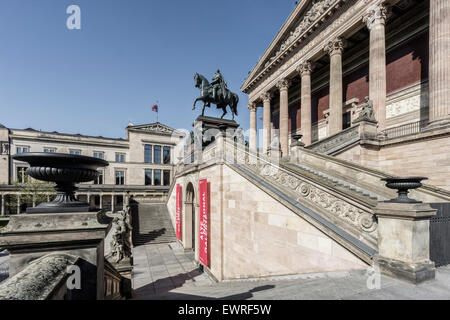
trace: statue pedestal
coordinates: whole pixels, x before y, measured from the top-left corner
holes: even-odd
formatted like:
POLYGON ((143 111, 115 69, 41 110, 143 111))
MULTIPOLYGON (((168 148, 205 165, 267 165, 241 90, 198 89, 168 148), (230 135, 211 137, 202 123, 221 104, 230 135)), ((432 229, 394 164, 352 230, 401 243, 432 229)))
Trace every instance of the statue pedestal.
POLYGON ((104 293, 104 240, 109 230, 111 223, 111 219, 107 217, 101 212, 41 214, 12 215, 8 225, 0 231, 0 246, 8 249, 10 256, 10 278, 27 267, 31 262, 51 253, 61 253, 81 258, 79 266, 81 270, 81 290, 74 290, 71 296, 75 299, 103 299, 104 293))
POLYGON ((197 135, 202 134, 203 140, 203 147, 205 147, 215 140, 215 138, 220 131, 226 131, 228 137, 229 135, 234 136, 236 131, 240 125, 233 120, 231 120, 216 118, 203 116, 199 116, 193 124, 194 130, 194 134, 197 135))

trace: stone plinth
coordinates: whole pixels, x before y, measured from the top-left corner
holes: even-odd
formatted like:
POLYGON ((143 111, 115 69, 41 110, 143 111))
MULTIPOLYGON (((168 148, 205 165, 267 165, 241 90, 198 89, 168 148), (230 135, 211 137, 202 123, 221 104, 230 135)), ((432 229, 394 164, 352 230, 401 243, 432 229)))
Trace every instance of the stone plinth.
POLYGON ((33 261, 51 253, 60 253, 78 257, 82 259, 81 268, 81 291, 77 293, 73 293, 72 296, 77 296, 82 299, 103 299, 104 293, 103 281, 104 275, 104 240, 109 229, 111 220, 101 212, 46 214, 31 214, 11 216, 9 224, 0 231, 0 247, 7 248, 10 253, 10 276, 14 275, 26 267, 33 261))
POLYGON ((195 121, 193 125, 196 128, 201 128, 203 136, 203 147, 204 147, 211 143, 219 132, 225 130, 229 134, 234 135, 236 131, 240 125, 233 120, 229 120, 217 118, 203 116, 199 116, 195 121))
POLYGON ((374 259, 374 264, 379 266, 382 273, 409 281, 414 283, 418 283, 435 278, 435 265, 430 259, 430 218, 436 214, 436 210, 433 209, 427 204, 420 203, 416 204, 394 203, 380 202, 377 206, 374 211, 378 219, 378 254, 374 259))

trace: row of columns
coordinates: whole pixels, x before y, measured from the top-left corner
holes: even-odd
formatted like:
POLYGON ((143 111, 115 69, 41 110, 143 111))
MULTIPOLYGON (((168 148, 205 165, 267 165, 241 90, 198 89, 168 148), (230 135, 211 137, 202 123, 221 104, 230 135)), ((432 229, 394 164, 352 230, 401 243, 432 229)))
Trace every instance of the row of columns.
MULTIPOLYGON (((0 215, 2 216, 6 214, 6 198, 7 194, 0 194, 0 215)), ((17 196, 17 214, 21 214, 20 209, 21 198, 20 194, 12 194, 17 196)), ((116 194, 111 194, 111 209, 114 213, 115 207, 115 197, 119 195, 116 194)), ((123 194, 124 206, 127 206, 129 203, 129 195, 127 194, 123 194)), ((100 202, 99 205, 100 209, 103 209, 103 194, 99 194, 100 198, 100 202)), ((91 194, 89 193, 84 195, 87 197, 87 203, 91 204, 90 203, 91 198, 91 194)), ((37 206, 36 205, 35 199, 33 195, 33 207, 37 206)), ((51 201, 50 200, 50 195, 47 194, 47 202, 51 201)), ((85 194, 80 194, 83 195, 85 194)))
MULTIPOLYGON (((450 121, 450 0, 436 0, 430 2, 430 104, 429 119, 430 123, 446 121, 450 121)), ((385 25, 387 13, 387 9, 384 3, 370 7, 363 19, 370 33, 369 66, 369 97, 374 104, 379 131, 386 129, 386 44, 385 25)), ((330 79, 328 136, 338 133, 342 131, 343 107, 343 81, 342 58, 343 52, 346 46, 346 39, 338 37, 327 44, 323 50, 330 56, 330 79)), ((314 68, 313 61, 306 61, 299 64, 296 70, 301 75, 301 132, 303 136, 302 141, 307 145, 311 144, 312 133, 311 118, 311 74, 314 68)), ((276 85, 280 93, 280 143, 283 156, 289 155, 288 142, 289 138, 288 125, 288 95, 290 80, 286 78, 280 80, 276 85)), ((263 93, 258 99, 263 101, 263 152, 267 153, 270 144, 271 132, 271 103, 272 93, 268 91, 263 93)), ((250 148, 255 151, 257 147, 256 132, 256 104, 251 102, 251 115, 250 126, 251 131, 250 148)))

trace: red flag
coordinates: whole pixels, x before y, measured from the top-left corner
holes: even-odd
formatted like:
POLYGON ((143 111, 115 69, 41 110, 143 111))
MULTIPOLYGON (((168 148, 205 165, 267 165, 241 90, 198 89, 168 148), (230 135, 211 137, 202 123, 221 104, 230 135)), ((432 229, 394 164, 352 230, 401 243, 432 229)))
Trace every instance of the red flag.
POLYGON ((158 105, 156 104, 155 103, 152 107, 152 111, 157 112, 158 112, 158 105))

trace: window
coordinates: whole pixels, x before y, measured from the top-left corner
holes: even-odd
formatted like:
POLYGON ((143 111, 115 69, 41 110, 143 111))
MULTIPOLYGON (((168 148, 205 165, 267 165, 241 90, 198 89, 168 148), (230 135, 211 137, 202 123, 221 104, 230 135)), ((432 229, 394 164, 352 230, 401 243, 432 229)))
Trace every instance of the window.
POLYGON ((145 169, 145 185, 151 185, 152 183, 152 170, 150 169, 145 169))
POLYGON ((17 146, 16 150, 17 152, 17 154, 23 153, 27 153, 30 152, 30 148, 27 146, 17 146))
POLYGON ((171 158, 171 148, 166 146, 163 149, 163 163, 166 164, 170 164, 171 158))
POLYGON ((56 148, 44 148, 44 152, 47 153, 55 153, 56 152, 56 148))
POLYGON ((164 170, 163 173, 163 185, 165 186, 169 186, 170 184, 170 170, 164 170))
POLYGON ((17 167, 17 182, 20 183, 26 183, 28 180, 28 175, 27 177, 26 172, 27 168, 25 167, 17 167))
POLYGON ((343 130, 344 130, 351 127, 351 112, 345 112, 347 113, 343 113, 343 130))
POLYGON ((161 184, 161 170, 157 169, 158 170, 154 170, 154 185, 156 186, 160 186, 161 184))
POLYGON ((97 171, 99 172, 99 176, 94 180, 94 184, 98 185, 102 185, 104 182, 104 170, 102 169, 97 171))
POLYGON ((118 185, 124 185, 125 183, 125 171, 123 170, 116 170, 115 175, 115 184, 118 185))
POLYGON ((152 145, 147 145, 147 143, 144 147, 144 162, 147 163, 151 163, 152 161, 152 145))
POLYGON ((104 152, 96 151, 93 152, 93 157, 100 159, 104 159, 104 152))
POLYGON ((75 149, 71 149, 70 151, 69 149, 69 153, 72 155, 81 155, 81 150, 75 149))
POLYGON ((116 152, 115 157, 116 162, 121 162, 121 163, 125 162, 125 154, 123 153, 117 153, 116 152))
POLYGON ((154 163, 160 164, 161 162, 161 146, 154 146, 154 163))

